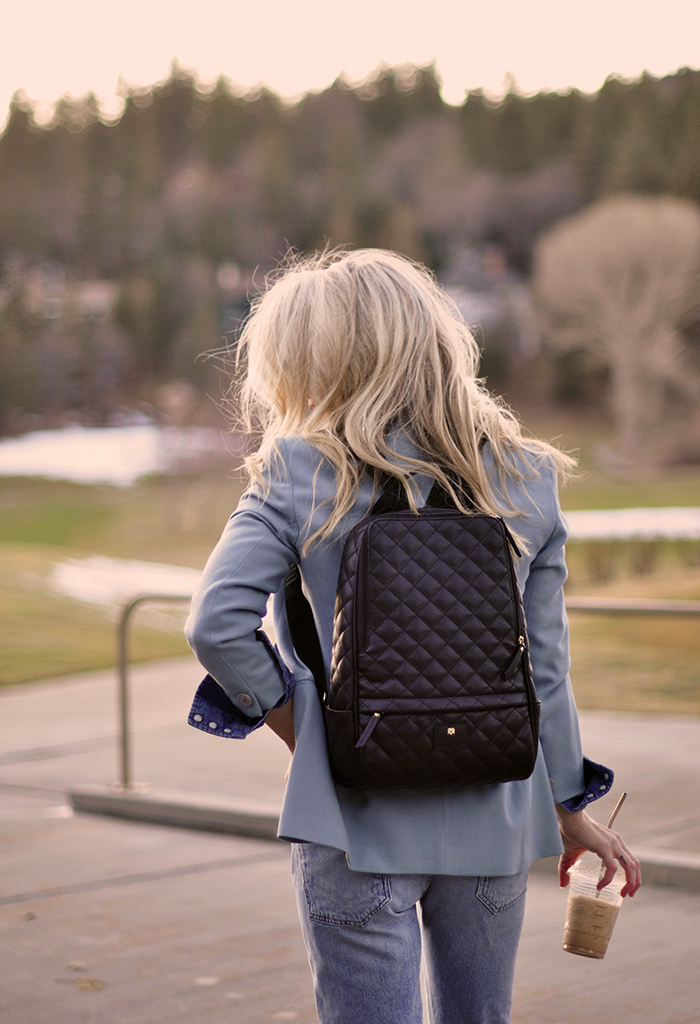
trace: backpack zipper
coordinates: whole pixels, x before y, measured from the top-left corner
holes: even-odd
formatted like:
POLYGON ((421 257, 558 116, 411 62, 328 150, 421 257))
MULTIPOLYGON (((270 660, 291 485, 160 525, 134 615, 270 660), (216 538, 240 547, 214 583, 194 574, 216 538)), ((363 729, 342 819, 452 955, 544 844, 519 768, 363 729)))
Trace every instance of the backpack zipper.
MULTIPOLYGON (((357 587, 353 597, 352 620, 352 631, 354 654, 352 669, 353 705, 353 731, 356 736, 359 729, 359 670, 358 666, 359 652, 363 649, 366 642, 366 626, 365 603, 367 560, 367 533, 373 521, 369 520, 361 538, 358 554, 357 587)), ((373 718, 374 724, 368 733, 366 728, 358 740, 356 747, 362 746, 376 724, 373 718)))
POLYGON ((360 737, 355 745, 355 749, 363 747, 371 735, 378 723, 382 713, 380 712, 374 712, 367 725, 360 736, 360 737))
MULTIPOLYGON (((524 618, 524 609, 512 555, 507 559, 515 607, 518 633, 518 648, 515 653, 516 658, 519 654, 524 658, 527 653, 526 629, 524 618)), ((527 696, 531 719, 533 722, 537 721, 537 709, 540 703, 537 697, 537 693, 533 677, 523 659, 523 679, 527 696)), ((501 519, 502 526, 509 541, 516 554, 520 557, 520 552, 512 537, 505 521, 501 519)), ((504 673, 510 666, 510 661, 504 673)))
POLYGON ((512 534, 503 517, 499 516, 493 516, 500 520, 506 537, 517 557, 522 557, 521 552, 512 534))
POLYGON ((501 673, 501 679, 508 682, 516 673, 518 662, 527 651, 525 638, 522 634, 517 637, 517 646, 515 651, 504 668, 501 673))

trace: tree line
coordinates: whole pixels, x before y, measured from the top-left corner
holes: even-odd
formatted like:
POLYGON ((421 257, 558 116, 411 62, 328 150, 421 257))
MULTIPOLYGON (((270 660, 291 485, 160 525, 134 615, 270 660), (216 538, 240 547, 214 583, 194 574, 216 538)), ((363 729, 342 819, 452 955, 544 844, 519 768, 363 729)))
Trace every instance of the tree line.
POLYGON ((441 276, 462 246, 498 246, 510 268, 529 277, 538 239, 560 222, 600 200, 626 193, 700 201, 700 73, 686 69, 660 79, 645 75, 632 83, 611 77, 594 96, 577 92, 520 95, 515 84, 499 103, 475 90, 457 107, 443 102, 435 67, 387 67, 359 86, 341 80, 290 105, 267 89, 241 95, 223 78, 209 88, 175 65, 166 81, 146 89, 126 89, 121 115, 107 119, 94 97, 58 102, 51 122, 39 126, 31 103, 19 93, 12 101, 0 148, 0 427, 12 430, 19 409, 47 417, 66 409, 90 408, 102 417, 124 398, 177 378, 204 390, 211 385, 211 368, 196 355, 218 348, 244 311, 246 290, 290 248, 304 251, 335 244, 389 247, 426 262, 441 276), (112 298, 88 302, 83 285, 88 281, 110 282, 112 298))

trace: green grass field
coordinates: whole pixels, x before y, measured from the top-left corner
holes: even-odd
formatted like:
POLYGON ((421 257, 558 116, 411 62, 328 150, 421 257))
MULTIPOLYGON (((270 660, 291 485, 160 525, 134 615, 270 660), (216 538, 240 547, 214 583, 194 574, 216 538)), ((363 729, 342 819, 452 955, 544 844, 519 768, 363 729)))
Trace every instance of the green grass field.
MULTIPOLYGON (((101 609, 51 593, 47 580, 55 562, 92 553, 202 568, 241 492, 241 481, 209 472, 198 477, 152 478, 126 489, 15 478, 0 480, 0 558, 3 569, 0 581, 0 684, 11 684, 115 665, 115 629, 113 619, 101 609)), ((582 707, 700 713, 700 624, 694 619, 627 619, 571 615, 573 688, 582 707)), ((686 543, 592 545, 569 545, 570 592, 578 594, 700 599, 700 542, 686 543)), ((567 424, 557 437, 561 448, 581 448, 584 474, 562 491, 564 509, 681 505, 700 505, 700 469, 675 470, 662 476, 629 481, 611 478, 595 467, 591 452, 599 441, 599 428, 567 424)), ((182 634, 149 627, 147 612, 137 614, 132 644, 133 660, 167 657, 187 652, 182 634)), ((557 431, 534 424, 540 435, 554 439, 557 431)))
MULTIPOLYGON (((206 477, 146 480, 129 489, 15 478, 0 481, 0 565, 0 686, 115 665, 115 618, 104 610, 51 592, 48 579, 55 563, 92 553, 202 568, 241 492, 240 482, 206 477)), ((145 609, 136 613, 131 645, 132 658, 137 661, 186 654, 188 649, 180 628, 169 632, 149 627, 149 612, 145 609)))
MULTIPOLYGON (((581 707, 602 709, 700 713, 700 619, 685 617, 601 616, 571 612, 570 617, 572 679, 578 702, 581 707)), ((670 560, 665 565, 646 576, 621 575, 602 585, 581 580, 574 593, 590 596, 694 600, 700 601, 700 567, 688 567, 670 560)))
MULTIPOLYGON (((105 610, 50 592, 49 577, 53 565, 65 557, 65 549, 31 544, 0 544, 0 561, 3 567, 0 582, 0 619, 2 626, 0 637, 0 685, 25 682, 111 666, 116 663, 115 620, 105 610)), ((131 650, 134 661, 187 654, 187 646, 181 632, 167 632, 147 626, 146 613, 131 634, 131 650)))

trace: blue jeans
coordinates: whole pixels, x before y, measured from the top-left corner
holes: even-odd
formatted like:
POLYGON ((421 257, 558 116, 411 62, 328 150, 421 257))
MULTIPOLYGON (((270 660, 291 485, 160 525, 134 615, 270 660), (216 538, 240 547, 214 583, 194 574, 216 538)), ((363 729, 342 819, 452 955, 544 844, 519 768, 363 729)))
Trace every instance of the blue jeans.
POLYGON ((481 877, 438 875, 378 875, 351 871, 343 851, 307 842, 292 845, 292 869, 302 930, 311 966, 320 1024, 422 1024, 420 981, 421 946, 425 955, 428 979, 428 1011, 431 1024, 509 1024, 515 961, 523 919, 527 872, 505 877, 481 877), (420 903, 421 923, 416 912, 420 903))

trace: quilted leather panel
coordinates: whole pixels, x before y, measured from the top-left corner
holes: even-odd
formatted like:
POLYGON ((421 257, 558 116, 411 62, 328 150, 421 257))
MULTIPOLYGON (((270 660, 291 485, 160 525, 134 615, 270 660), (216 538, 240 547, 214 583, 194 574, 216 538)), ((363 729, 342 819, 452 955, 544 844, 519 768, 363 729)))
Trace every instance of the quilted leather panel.
POLYGON ((465 515, 450 509, 428 509, 417 515, 410 512, 391 513, 363 521, 348 537, 339 581, 334 632, 334 650, 326 715, 330 756, 336 778, 347 785, 388 788, 481 783, 528 777, 533 769, 537 743, 535 699, 527 653, 518 646, 525 634, 521 600, 513 572, 512 559, 502 520, 483 514, 465 515), (469 738, 461 749, 435 750, 435 728, 469 738), (354 744, 367 728, 371 715, 378 717, 359 749, 342 737, 337 723, 352 721, 354 744))
POLYGON ((470 715, 440 715, 440 723, 445 726, 466 726, 469 739, 468 746, 451 751, 435 750, 433 739, 435 720, 433 714, 415 714, 404 720, 400 730, 395 730, 389 717, 381 720, 367 745, 361 749, 357 769, 363 788, 408 788, 456 784, 483 784, 528 776, 533 768, 529 719, 526 707, 498 712, 476 712, 470 715))

